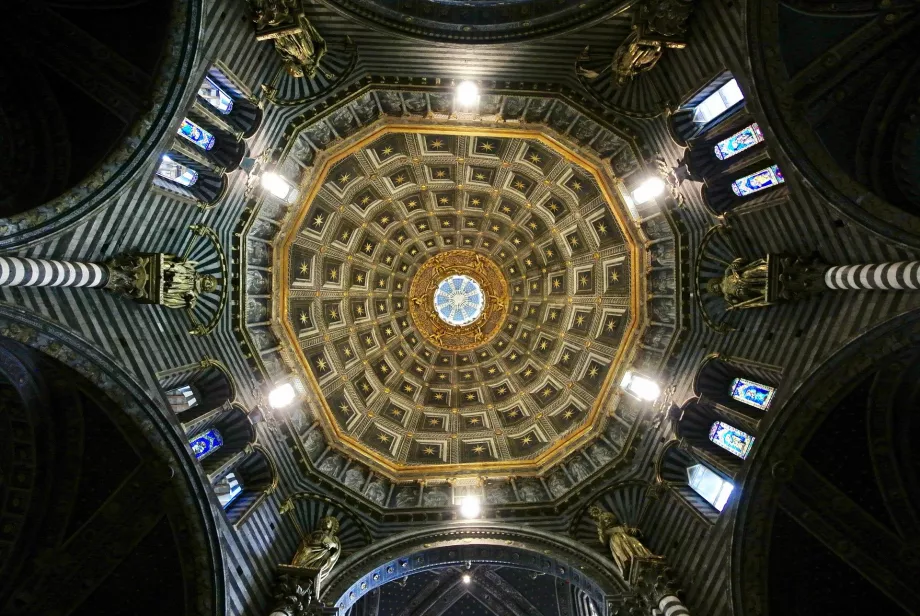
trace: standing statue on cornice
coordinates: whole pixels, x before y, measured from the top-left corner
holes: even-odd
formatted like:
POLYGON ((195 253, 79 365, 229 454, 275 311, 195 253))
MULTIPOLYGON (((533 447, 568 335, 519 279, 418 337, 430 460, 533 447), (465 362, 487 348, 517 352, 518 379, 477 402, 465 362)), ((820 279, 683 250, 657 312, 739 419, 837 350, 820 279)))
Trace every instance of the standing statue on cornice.
POLYGON ((711 279, 707 284, 707 289, 710 293, 721 295, 724 299, 729 310, 734 309, 767 306, 768 267, 766 259, 759 259, 749 262, 737 257, 727 266, 723 277, 711 279))
POLYGON ((218 286, 217 279, 212 275, 196 273, 196 262, 182 258, 167 255, 163 261, 163 271, 162 304, 167 307, 175 309, 192 308, 197 304, 198 297, 203 294, 214 292, 218 286))
POLYGON ((248 0, 249 9, 252 21, 256 24, 257 30, 263 30, 268 28, 281 26, 291 22, 300 9, 300 0, 248 0))
POLYGON ((319 528, 303 538, 300 545, 291 562, 291 567, 312 571, 313 584, 312 595, 318 602, 323 582, 328 576, 340 557, 341 551, 341 543, 337 535, 339 528, 339 523, 337 519, 328 515, 320 519, 319 528))
POLYGON ((302 11, 301 0, 247 0, 251 20, 254 21, 257 41, 272 40, 277 53, 280 55, 284 69, 291 77, 298 78, 305 77, 314 78, 320 62, 327 52, 326 42, 315 29, 302 11))
POLYGON ((622 86, 628 83, 636 76, 653 68, 661 58, 663 54, 663 45, 661 41, 656 39, 642 36, 642 29, 634 29, 617 49, 612 61, 613 72, 617 84, 622 86))
POLYGON ((300 78, 305 76, 309 79, 314 77, 321 61, 327 51, 327 46, 325 41, 303 14, 299 13, 296 18, 297 28, 288 33, 274 39, 276 51, 281 57, 285 69, 293 78, 300 78))
POLYGON ((596 523, 599 541, 608 546, 618 571, 623 579, 628 580, 633 559, 661 559, 662 557, 655 555, 642 544, 637 537, 639 533, 638 529, 620 523, 614 514, 603 510, 599 506, 595 505, 589 508, 589 515, 596 523))

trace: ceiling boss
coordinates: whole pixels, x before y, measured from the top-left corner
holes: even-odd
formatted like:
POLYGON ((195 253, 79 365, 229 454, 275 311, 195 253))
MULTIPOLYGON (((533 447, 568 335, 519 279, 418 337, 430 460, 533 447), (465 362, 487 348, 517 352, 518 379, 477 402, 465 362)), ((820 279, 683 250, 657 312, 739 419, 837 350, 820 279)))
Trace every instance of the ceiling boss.
POLYGON ((501 270, 491 259, 470 250, 449 250, 435 255, 422 265, 412 280, 409 293, 409 313, 419 331, 427 340, 443 349, 457 351, 469 350, 489 342, 501 329, 508 311, 509 299, 508 284, 501 270))

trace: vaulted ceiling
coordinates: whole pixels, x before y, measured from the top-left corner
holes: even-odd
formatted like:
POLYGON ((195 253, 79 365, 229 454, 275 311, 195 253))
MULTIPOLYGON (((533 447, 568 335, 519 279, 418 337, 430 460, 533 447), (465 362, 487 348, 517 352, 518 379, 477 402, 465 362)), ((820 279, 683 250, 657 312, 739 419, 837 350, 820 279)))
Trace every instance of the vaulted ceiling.
POLYGON ((485 477, 485 502, 537 502, 556 499, 599 472, 611 473, 628 454, 638 412, 613 386, 636 357, 642 335, 666 335, 656 327, 645 327, 646 252, 635 249, 644 237, 625 206, 625 196, 639 172, 635 135, 598 122, 562 99, 544 95, 524 96, 483 93, 476 113, 455 109, 452 90, 369 89, 321 113, 294 119, 273 165, 289 177, 302 177, 299 200, 288 209, 263 205, 248 230, 245 332, 276 380, 293 368, 314 414, 294 417, 297 449, 307 468, 316 469, 380 506, 449 506, 451 489, 435 485, 452 477, 485 477), (467 327, 450 327, 434 313, 434 286, 454 273, 468 275, 482 285, 486 313, 467 327), (424 495, 400 481, 425 479, 424 495), (510 474, 519 477, 515 487, 507 483, 510 474))
POLYGON ((636 317, 630 302, 635 254, 623 228, 628 222, 608 179, 550 139, 532 131, 437 126, 417 127, 380 128, 334 157, 316 178, 284 243, 280 277, 287 282, 283 311, 289 339, 323 408, 324 426, 330 439, 403 476, 431 472, 495 469, 538 470, 573 441, 581 442, 603 430, 608 387, 635 332, 636 317), (434 286, 454 274, 468 275, 481 284, 485 297, 485 313, 468 326, 449 326, 434 310, 434 286))

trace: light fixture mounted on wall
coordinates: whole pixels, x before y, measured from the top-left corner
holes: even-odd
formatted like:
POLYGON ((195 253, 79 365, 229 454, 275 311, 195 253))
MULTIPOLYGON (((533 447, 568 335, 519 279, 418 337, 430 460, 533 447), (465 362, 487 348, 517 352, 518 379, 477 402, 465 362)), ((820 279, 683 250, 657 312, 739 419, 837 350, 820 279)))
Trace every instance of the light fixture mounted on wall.
POLYGON ((465 109, 469 109, 478 105, 480 99, 479 88, 477 84, 468 80, 460 82, 456 87, 455 92, 455 102, 458 107, 465 109))
POLYGON ((622 389, 637 399, 645 401, 656 401, 661 394, 661 388, 655 381, 650 378, 630 370, 625 373, 620 385, 622 389))
POLYGON ((295 184, 276 171, 272 157, 273 150, 265 150, 257 157, 245 157, 238 167, 248 175, 245 195, 247 199, 253 198, 259 189, 287 203, 292 203, 297 197, 299 192, 295 184))
POLYGON ((460 503, 459 510, 461 517, 468 519, 474 519, 479 517, 481 513, 481 499, 477 496, 470 495, 464 497, 460 503))
POLYGON ((650 176, 640 184, 637 188, 632 191, 631 195, 633 200, 636 205, 641 205, 659 196, 664 192, 666 185, 663 179, 657 176, 650 176))

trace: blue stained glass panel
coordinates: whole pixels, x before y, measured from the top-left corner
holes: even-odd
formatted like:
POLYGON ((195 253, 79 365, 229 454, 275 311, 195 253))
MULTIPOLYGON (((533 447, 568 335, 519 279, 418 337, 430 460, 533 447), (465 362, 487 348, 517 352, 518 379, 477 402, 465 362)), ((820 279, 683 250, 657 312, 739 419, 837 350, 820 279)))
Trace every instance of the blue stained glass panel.
POLYGON ((773 165, 769 167, 743 177, 733 182, 732 187, 733 192, 739 197, 743 197, 771 187, 776 186, 785 182, 783 175, 777 165, 773 165))
POLYGON ((198 95, 205 99, 210 105, 225 115, 229 113, 233 107, 233 100, 213 81, 206 77, 199 90, 198 95))
POLYGON ((455 275, 442 280, 435 291, 433 301, 436 312, 443 321, 451 325, 458 326, 468 325, 478 319, 484 309, 484 300, 479 283, 470 277, 463 275, 455 275))
POLYGON ((709 439, 715 444, 742 459, 746 458, 752 446, 755 439, 748 434, 721 421, 717 421, 712 424, 709 435, 709 439))
POLYGON ((167 155, 163 155, 161 159, 160 164, 157 170, 157 174, 166 179, 187 187, 194 185, 198 178, 198 173, 190 168, 175 161, 167 155))
POLYGON ((178 133, 199 147, 205 150, 211 150, 215 142, 215 138, 212 134, 188 119, 184 119, 179 128, 178 133))
POLYGON ((757 123, 753 123, 727 138, 717 143, 714 148, 715 154, 718 159, 724 160, 733 156, 738 153, 764 141, 764 137, 757 123))
POLYGON ((215 429, 211 429, 197 435, 190 440, 190 446, 197 459, 200 460, 206 457, 223 445, 223 441, 219 432, 215 429))
POLYGON ((732 398, 738 401, 755 407, 761 410, 767 410, 773 398, 775 392, 774 388, 742 378, 737 378, 732 381, 730 394, 732 398))

